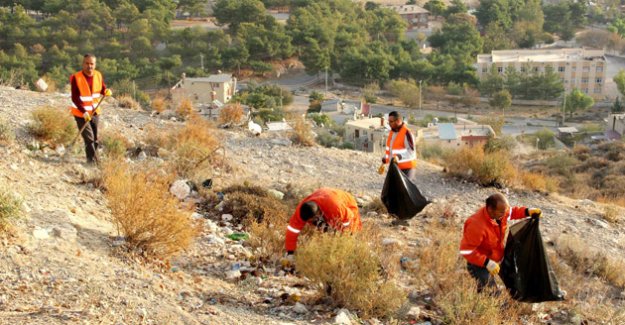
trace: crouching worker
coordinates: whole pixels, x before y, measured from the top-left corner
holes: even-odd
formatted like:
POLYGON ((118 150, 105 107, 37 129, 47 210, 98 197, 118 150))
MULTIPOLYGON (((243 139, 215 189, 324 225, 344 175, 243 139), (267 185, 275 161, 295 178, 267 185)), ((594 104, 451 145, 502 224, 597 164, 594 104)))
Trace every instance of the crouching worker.
POLYGON ((482 291, 484 287, 496 287, 494 276, 498 274, 500 269, 500 264, 504 256, 504 250, 508 220, 521 219, 530 216, 537 216, 542 217, 541 209, 536 208, 514 207, 510 207, 505 196, 499 193, 489 196, 486 200, 486 205, 480 209, 465 221, 462 240, 460 246, 460 254, 468 261, 467 268, 471 276, 478 281, 478 292, 482 291))
POLYGON ((282 267, 288 267, 293 265, 293 260, 299 234, 307 223, 322 231, 326 231, 333 230, 342 232, 347 231, 351 232, 360 230, 362 225, 356 201, 352 195, 344 191, 330 188, 322 188, 317 190, 300 202, 291 218, 288 226, 286 232, 285 246, 287 253, 286 257, 282 260, 282 267))

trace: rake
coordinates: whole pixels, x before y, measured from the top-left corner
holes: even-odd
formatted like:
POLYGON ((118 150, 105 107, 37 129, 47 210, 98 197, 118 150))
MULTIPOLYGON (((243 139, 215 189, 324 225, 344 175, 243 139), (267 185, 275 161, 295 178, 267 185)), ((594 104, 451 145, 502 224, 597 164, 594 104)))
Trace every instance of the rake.
MULTIPOLYGON (((83 132, 90 123, 86 122, 80 129, 78 133, 73 139, 68 146, 62 158, 64 158, 61 160, 65 161, 70 152, 72 152, 75 144, 78 139, 82 134, 83 132)), ((100 101, 97 104, 93 111, 94 112, 96 111, 107 96, 105 94, 100 101)))

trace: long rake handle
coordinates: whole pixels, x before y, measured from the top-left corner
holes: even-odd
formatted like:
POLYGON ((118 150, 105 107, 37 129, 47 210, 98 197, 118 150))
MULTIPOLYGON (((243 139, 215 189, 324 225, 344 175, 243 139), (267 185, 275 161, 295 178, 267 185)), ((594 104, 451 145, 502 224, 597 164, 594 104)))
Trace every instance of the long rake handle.
MULTIPOLYGON (((81 136, 83 132, 89 124, 89 122, 85 122, 85 123, 80 129, 78 134, 77 134, 69 145, 68 148, 73 147, 73 146, 79 137, 80 136, 81 136)), ((94 112, 98 109, 100 105, 104 100, 106 97, 106 95, 105 95, 101 98, 103 99, 99 101, 93 111, 94 112)))

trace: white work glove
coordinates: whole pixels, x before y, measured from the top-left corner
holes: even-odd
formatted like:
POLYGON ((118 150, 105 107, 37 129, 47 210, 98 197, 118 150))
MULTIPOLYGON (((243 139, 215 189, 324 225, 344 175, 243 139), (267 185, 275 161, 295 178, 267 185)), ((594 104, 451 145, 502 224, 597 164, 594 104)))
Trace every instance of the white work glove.
POLYGON ((500 268, 499 264, 489 259, 487 264, 486 267, 490 274, 492 275, 496 275, 499 273, 500 269, 500 268))

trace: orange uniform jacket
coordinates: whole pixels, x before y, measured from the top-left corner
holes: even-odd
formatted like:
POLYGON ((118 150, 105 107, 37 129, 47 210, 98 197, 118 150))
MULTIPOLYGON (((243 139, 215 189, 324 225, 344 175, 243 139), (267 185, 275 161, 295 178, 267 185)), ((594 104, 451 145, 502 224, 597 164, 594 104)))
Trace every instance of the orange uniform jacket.
POLYGON ((106 89, 104 85, 102 76, 99 71, 95 71, 92 80, 93 83, 91 88, 85 76, 82 71, 80 71, 70 76, 70 84, 76 83, 80 95, 79 97, 80 103, 75 103, 72 101, 70 108, 73 115, 80 118, 84 117, 84 112, 87 112, 93 115, 93 111, 101 99, 101 97, 106 89))
POLYGON ((311 194, 300 202, 290 220, 286 233, 285 247, 287 251, 295 251, 299 234, 307 223, 300 216, 300 207, 305 202, 315 202, 323 213, 325 219, 329 226, 340 231, 353 231, 360 230, 361 226, 361 222, 359 212, 356 201, 351 194, 337 189, 325 188, 321 188, 311 194))
POLYGON ((464 225, 463 236, 460 246, 460 253, 468 262, 477 266, 484 267, 487 258, 498 263, 502 260, 504 252, 504 241, 506 233, 508 220, 526 218, 527 216, 525 207, 513 207, 509 208, 499 224, 488 215, 486 207, 483 207, 466 220, 464 225))
POLYGON ((401 154, 401 158, 397 162, 399 168, 403 170, 408 169, 415 168, 417 164, 416 155, 414 145, 414 140, 411 132, 404 122, 399 131, 397 133, 390 129, 387 139, 385 150, 384 162, 388 164, 391 158, 391 152, 393 157, 401 154), (393 143, 391 143, 394 133, 396 133, 393 143), (406 143, 407 139, 411 143, 406 143))

